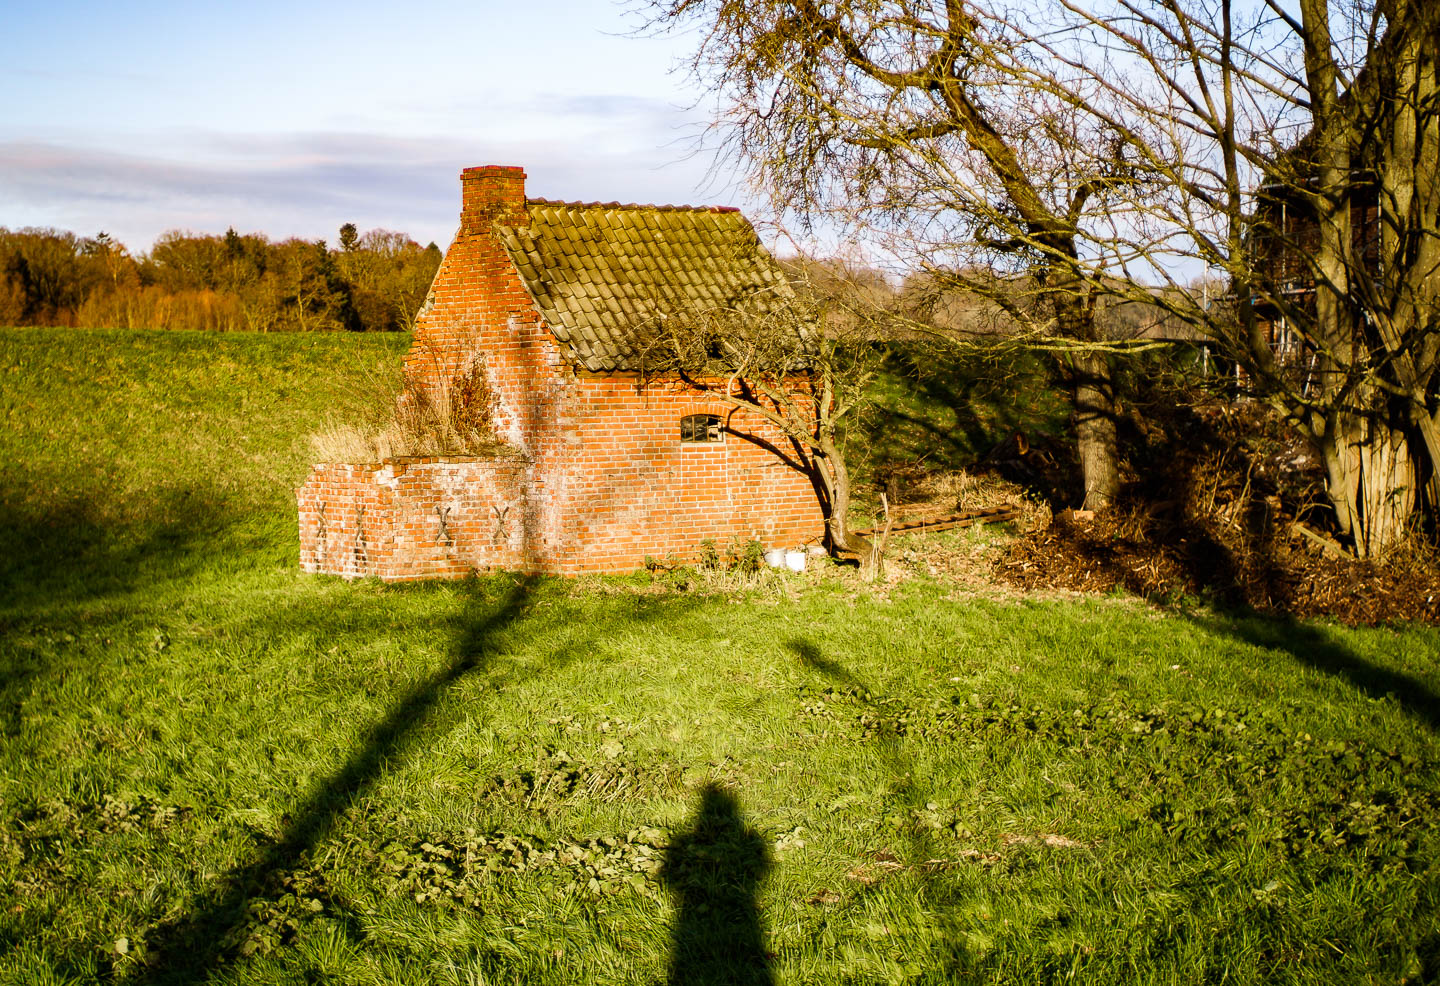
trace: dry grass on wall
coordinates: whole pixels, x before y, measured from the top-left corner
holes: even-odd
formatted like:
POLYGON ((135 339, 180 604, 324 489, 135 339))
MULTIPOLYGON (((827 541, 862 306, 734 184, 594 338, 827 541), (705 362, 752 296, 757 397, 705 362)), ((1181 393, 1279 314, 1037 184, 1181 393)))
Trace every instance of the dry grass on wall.
POLYGON ((495 398, 487 380, 483 361, 476 359, 451 378, 437 395, 408 378, 398 398, 382 391, 375 395, 372 415, 360 415, 361 420, 332 418, 310 437, 311 448, 319 462, 376 462, 391 458, 422 456, 472 456, 495 457, 515 451, 495 436, 493 419, 495 398))

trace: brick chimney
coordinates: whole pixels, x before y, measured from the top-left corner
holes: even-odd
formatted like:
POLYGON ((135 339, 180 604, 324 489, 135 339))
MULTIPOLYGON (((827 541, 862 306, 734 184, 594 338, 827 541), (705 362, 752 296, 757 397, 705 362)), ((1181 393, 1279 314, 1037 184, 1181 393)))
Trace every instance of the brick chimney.
POLYGON ((461 235, 489 234, 493 223, 523 225, 525 221, 525 173, 522 168, 513 166, 489 165, 464 169, 461 174, 462 196, 461 235))

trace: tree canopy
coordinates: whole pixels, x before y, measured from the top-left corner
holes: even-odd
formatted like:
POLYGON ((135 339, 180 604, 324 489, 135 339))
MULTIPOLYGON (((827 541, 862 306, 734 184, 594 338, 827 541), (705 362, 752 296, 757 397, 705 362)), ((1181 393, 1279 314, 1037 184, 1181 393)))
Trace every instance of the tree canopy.
POLYGON ((1437 7, 1417 0, 1296 0, 838 0, 656 0, 648 8, 652 28, 700 27, 691 69, 718 98, 712 137, 745 170, 782 220, 812 226, 825 223, 867 239, 914 274, 987 297, 1039 338, 1062 343, 1088 506, 1106 506, 1118 492, 1112 345, 1095 313, 1102 299, 1145 301, 1211 341, 1246 368, 1257 393, 1291 417, 1323 454, 1337 526, 1361 554, 1377 553, 1399 537, 1416 509, 1434 519, 1440 457, 1436 291, 1440 290, 1437 191, 1437 7), (1276 330, 1298 339, 1302 371, 1275 357, 1276 330), (1199 276, 1223 283, 1221 304, 1186 289, 1199 276), (1374 213, 1374 242, 1358 237, 1355 217, 1374 213), (1281 277, 1283 255, 1300 273, 1281 277))
POLYGON ((434 243, 424 249, 404 234, 378 229, 361 234, 348 222, 340 229, 341 250, 332 250, 324 242, 293 239, 275 242, 259 234, 239 234, 232 228, 222 236, 173 231, 161 235, 148 253, 136 256, 104 232, 90 239, 54 229, 0 229, 0 324, 270 331, 409 330, 442 257, 434 243))

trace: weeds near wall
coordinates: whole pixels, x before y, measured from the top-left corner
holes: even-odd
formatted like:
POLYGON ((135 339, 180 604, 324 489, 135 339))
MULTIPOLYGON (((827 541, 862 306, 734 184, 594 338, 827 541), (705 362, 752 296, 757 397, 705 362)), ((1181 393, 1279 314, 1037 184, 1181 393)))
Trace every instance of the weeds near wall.
POLYGON ((473 360, 460 372, 450 378, 449 385, 441 395, 443 407, 435 409, 443 412, 446 417, 444 435, 448 438, 453 437, 456 443, 467 448, 484 449, 498 444, 494 432, 494 417, 495 395, 488 382, 483 361, 477 358, 473 360))
POLYGON ((332 420, 310 437, 312 450, 320 461, 341 462, 374 462, 390 458, 412 456, 499 456, 511 451, 494 433, 495 396, 487 379, 483 359, 474 358, 435 392, 408 376, 398 398, 381 388, 358 417, 362 420, 332 420))
POLYGON ((783 574, 765 566, 763 544, 758 540, 742 538, 736 535, 722 548, 710 537, 701 541, 694 564, 688 564, 673 552, 661 559, 646 555, 643 564, 653 581, 679 591, 694 591, 704 593, 723 593, 783 584, 783 574))

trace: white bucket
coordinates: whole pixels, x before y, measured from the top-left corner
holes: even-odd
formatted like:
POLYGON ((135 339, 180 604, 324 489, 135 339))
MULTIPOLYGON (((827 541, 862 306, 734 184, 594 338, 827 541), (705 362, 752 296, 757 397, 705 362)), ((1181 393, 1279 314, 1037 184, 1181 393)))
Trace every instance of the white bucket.
POLYGON ((785 567, 793 572, 804 572, 806 563, 806 553, 802 550, 787 550, 784 554, 784 559, 785 567))
POLYGON ((765 562, 769 567, 776 568, 781 568, 786 566, 786 553, 785 549, 776 548, 765 551, 763 556, 765 562))

